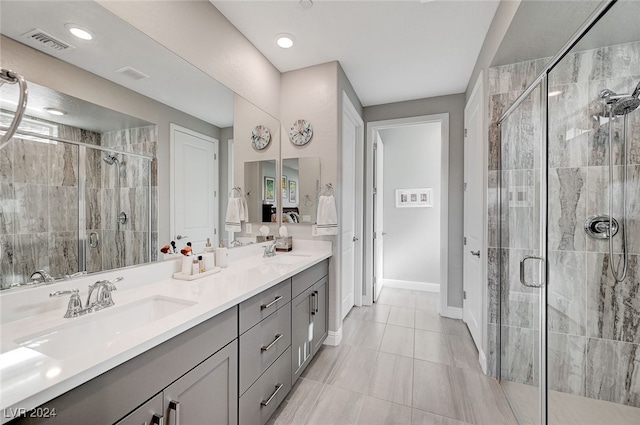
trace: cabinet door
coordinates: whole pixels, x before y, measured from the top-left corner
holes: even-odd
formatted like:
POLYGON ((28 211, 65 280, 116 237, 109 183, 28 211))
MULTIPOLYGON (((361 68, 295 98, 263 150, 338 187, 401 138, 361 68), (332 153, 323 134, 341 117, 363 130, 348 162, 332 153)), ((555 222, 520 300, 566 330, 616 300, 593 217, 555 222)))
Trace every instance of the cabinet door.
POLYGON ((292 382, 295 382, 308 364, 312 355, 313 326, 311 316, 311 305, 313 301, 312 296, 314 289, 310 287, 292 300, 292 338, 291 342, 292 348, 292 382))
POLYGON ((159 393, 151 399, 122 419, 114 425, 162 425, 163 399, 162 393, 159 393))
POLYGON ((315 304, 315 308, 312 315, 313 319, 313 353, 316 353, 328 335, 328 278, 325 277, 313 286, 314 293, 312 298, 315 304))
POLYGON ((238 397, 237 340, 234 341, 193 369, 164 390, 165 410, 165 425, 218 425, 237 424, 237 409, 238 397))

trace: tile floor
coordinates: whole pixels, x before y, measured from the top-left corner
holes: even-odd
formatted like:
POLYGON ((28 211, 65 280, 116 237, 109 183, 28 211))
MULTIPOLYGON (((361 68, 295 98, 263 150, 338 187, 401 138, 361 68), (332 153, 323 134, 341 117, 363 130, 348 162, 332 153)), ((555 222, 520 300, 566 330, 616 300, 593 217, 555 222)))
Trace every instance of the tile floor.
POLYGON ((441 318, 438 313, 439 294, 398 289, 384 288, 378 302, 372 307, 353 308, 343 323, 343 341, 339 347, 323 346, 269 422, 272 425, 327 425, 360 424, 364 425, 403 424, 438 425, 488 425, 517 424, 498 382, 483 375, 478 364, 478 353, 463 321, 441 318))

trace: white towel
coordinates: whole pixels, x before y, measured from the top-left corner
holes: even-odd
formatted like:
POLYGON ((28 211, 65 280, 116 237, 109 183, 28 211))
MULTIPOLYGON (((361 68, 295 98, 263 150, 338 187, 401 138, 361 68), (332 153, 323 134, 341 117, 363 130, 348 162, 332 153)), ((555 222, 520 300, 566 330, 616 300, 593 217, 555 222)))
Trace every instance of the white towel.
POLYGON ((329 195, 327 196, 323 195, 319 197, 317 213, 317 223, 314 227, 313 232, 313 236, 334 235, 338 235, 338 230, 337 213, 334 195, 329 195))
POLYGON ((240 199, 241 199, 241 207, 240 220, 242 221, 249 222, 249 211, 247 202, 246 197, 245 195, 242 195, 240 199))
POLYGON ((240 214, 241 204, 240 198, 229 198, 228 203, 226 216, 225 223, 225 230, 232 232, 240 232, 241 230, 240 214))

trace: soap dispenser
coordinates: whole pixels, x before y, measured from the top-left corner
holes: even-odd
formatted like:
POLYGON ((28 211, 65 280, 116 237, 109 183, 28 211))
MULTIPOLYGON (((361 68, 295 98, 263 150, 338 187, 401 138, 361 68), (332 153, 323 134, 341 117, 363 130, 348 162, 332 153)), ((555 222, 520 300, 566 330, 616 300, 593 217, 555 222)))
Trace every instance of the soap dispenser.
POLYGON ((224 240, 221 240, 220 243, 219 247, 215 250, 215 262, 218 267, 225 268, 228 266, 228 254, 227 249, 224 245, 224 240))

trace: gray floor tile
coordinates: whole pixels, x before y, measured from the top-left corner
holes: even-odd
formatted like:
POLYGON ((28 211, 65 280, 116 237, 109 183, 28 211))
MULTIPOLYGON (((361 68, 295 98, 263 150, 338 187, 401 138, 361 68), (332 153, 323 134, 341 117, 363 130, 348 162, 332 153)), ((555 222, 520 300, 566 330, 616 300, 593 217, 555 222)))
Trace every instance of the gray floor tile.
POLYGON ((456 420, 431 413, 422 411, 418 409, 413 409, 412 414, 412 425, 467 425, 467 423, 456 420))
POLYGON ((302 378, 300 378, 296 383, 283 403, 278 408, 272 417, 267 423, 269 425, 295 425, 304 424, 321 392, 323 385, 322 383, 302 378))
POLYGON ((325 385, 315 405, 312 409, 306 425, 346 425, 357 424, 358 419, 366 396, 350 391, 334 387, 330 385, 325 385))
POLYGON ((459 368, 469 369, 481 374, 482 372, 479 361, 479 355, 474 342, 470 335, 465 336, 461 335, 453 335, 449 334, 446 335, 449 345, 451 351, 452 365, 459 368))
POLYGON ((430 292, 420 291, 415 294, 415 308, 417 309, 430 311, 437 312, 440 310, 440 292, 430 292))
POLYGON ((411 423, 411 417, 412 413, 411 408, 370 397, 366 397, 358 422, 359 425, 407 425, 411 423))
POLYGON ((416 330, 415 333, 415 342, 414 357, 417 359, 450 365, 453 365, 454 359, 449 343, 449 339, 450 335, 435 332, 416 330))
POLYGON ((425 330, 435 332, 444 332, 444 326, 443 319, 438 312, 432 311, 421 310, 417 309, 415 313, 415 329, 425 330))
POLYGON ((517 422, 510 408, 503 391, 497 380, 469 370, 457 368, 452 368, 454 384, 457 394, 456 401, 459 406, 462 413, 462 419, 467 422, 479 425, 517 425, 517 422))
POLYGON ((401 326, 403 327, 414 328, 415 316, 415 309, 413 309, 395 306, 390 306, 390 312, 387 323, 389 325, 401 326))
POLYGON ((414 351, 414 329, 390 325, 387 325, 384 334, 380 348, 380 351, 392 354, 395 354, 408 357, 413 357, 414 351))
POLYGON ((323 345, 319 351, 315 355, 311 363, 307 367, 301 376, 305 378, 325 383, 333 370, 340 357, 345 355, 348 350, 349 346, 342 344, 337 347, 323 345))
POLYGON ((352 309, 347 317, 358 320, 365 321, 381 323, 387 323, 391 307, 390 305, 376 303, 375 305, 369 306, 355 307, 352 309))
POLYGON ((326 382, 333 386, 364 394, 369 394, 369 387, 376 363, 378 352, 357 346, 346 347, 344 355, 339 356, 335 366, 326 382))
POLYGON ((408 406, 411 406, 412 401, 413 379, 413 361, 411 358, 380 352, 377 359, 371 382, 369 395, 373 397, 408 406))
POLYGON ((342 344, 359 346, 375 350, 379 349, 383 338, 386 325, 381 323, 365 322, 353 319, 346 318, 343 323, 343 337, 342 344))
POLYGON ((452 367, 441 364, 418 360, 414 360, 414 376, 413 407, 436 414, 460 420, 463 420, 463 414, 457 401, 461 395, 454 384, 452 367))

